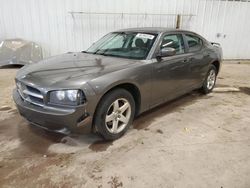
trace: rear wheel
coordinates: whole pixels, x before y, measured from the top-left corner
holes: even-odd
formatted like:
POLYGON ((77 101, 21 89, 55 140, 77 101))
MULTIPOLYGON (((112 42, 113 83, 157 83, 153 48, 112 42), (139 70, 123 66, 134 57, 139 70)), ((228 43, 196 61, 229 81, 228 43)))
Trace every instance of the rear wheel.
POLYGON ((214 65, 210 65, 209 71, 208 72, 206 76, 206 78, 201 89, 204 94, 210 93, 213 89, 215 85, 216 81, 217 71, 216 67, 214 65))
POLYGON ((97 110, 95 116, 95 125, 98 133, 99 133, 107 140, 114 140, 120 138, 127 130, 132 123, 134 117, 135 111, 135 104, 134 100, 132 96, 127 90, 121 89, 117 89, 105 94, 97 108, 97 110))

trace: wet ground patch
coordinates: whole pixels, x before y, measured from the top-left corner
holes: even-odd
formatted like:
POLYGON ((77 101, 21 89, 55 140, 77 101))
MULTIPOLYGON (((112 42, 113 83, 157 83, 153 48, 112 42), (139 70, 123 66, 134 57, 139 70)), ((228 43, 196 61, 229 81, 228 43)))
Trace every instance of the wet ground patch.
POLYGON ((12 117, 4 120, 0 121, 0 135, 1 139, 7 139, 10 141, 14 139, 16 139, 20 142, 20 146, 15 150, 16 155, 21 157, 30 156, 33 154, 38 154, 42 155, 47 154, 47 150, 48 148, 51 144, 60 142, 62 138, 65 135, 63 135, 47 132, 38 128, 32 126, 25 120, 17 114, 14 114, 12 117))
POLYGON ((27 179, 32 179, 34 174, 37 176, 44 171, 46 167, 53 165, 59 166, 64 165, 67 161, 71 154, 59 154, 48 151, 49 146, 52 144, 61 142, 63 135, 47 132, 38 128, 32 126, 25 120, 16 113, 14 113, 10 118, 0 121, 0 142, 7 145, 1 148, 3 153, 1 154, 0 167, 0 185, 8 182, 9 185, 12 185, 13 177, 14 175, 15 180, 22 181, 26 178, 27 179))

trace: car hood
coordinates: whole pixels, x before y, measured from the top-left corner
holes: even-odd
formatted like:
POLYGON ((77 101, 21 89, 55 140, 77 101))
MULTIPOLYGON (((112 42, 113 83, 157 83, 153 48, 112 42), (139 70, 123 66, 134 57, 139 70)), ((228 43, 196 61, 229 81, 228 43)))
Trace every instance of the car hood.
POLYGON ((19 70, 16 77, 19 80, 25 80, 30 82, 36 85, 47 87, 70 80, 81 80, 81 82, 87 82, 87 81, 102 75, 115 71, 119 70, 135 65, 139 61, 120 58, 104 56, 91 54, 81 53, 68 53, 56 56, 41 61, 37 63, 26 66, 19 70))

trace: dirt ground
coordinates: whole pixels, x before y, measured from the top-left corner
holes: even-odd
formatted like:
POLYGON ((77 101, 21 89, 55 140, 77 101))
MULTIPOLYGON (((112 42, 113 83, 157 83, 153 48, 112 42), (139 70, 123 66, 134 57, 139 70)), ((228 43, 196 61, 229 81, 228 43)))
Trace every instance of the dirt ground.
POLYGON ((115 142, 102 142, 98 136, 88 134, 84 135, 73 135, 65 136, 46 132, 28 125, 26 121, 18 115, 11 98, 11 92, 14 87, 14 77, 18 68, 8 68, 0 69, 0 187, 110 187, 114 188, 119 187, 216 187, 229 188, 227 187, 250 188, 250 64, 224 63, 214 92, 205 96, 195 91, 172 102, 163 105, 142 115, 136 119, 132 127, 125 136, 115 142))

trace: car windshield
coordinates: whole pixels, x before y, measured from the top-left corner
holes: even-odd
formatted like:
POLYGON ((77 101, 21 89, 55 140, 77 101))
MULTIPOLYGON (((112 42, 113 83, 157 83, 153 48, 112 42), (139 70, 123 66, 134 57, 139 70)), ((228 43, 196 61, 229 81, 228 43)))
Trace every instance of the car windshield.
POLYGON ((108 56, 112 56, 124 58, 135 59, 145 59, 147 56, 155 40, 157 35, 155 34, 151 34, 135 32, 114 32, 108 34, 95 43, 86 51, 84 52, 89 53, 98 54, 108 56))

